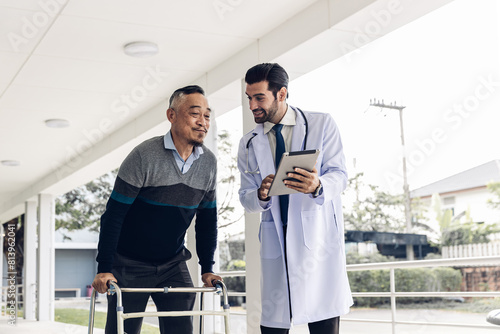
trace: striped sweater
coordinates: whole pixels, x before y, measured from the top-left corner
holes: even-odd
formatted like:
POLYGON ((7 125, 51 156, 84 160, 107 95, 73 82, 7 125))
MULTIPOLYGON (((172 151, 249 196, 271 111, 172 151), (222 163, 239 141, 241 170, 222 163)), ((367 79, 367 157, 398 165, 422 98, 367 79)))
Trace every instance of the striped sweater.
POLYGON ((149 263, 162 263, 183 250, 185 233, 195 215, 196 249, 203 274, 212 271, 214 253, 217 242, 216 183, 216 157, 203 145, 203 152, 186 173, 182 174, 175 161, 172 150, 165 149, 163 135, 145 141, 132 150, 120 167, 113 190, 101 219, 101 226, 98 249, 98 273, 111 272, 115 252, 133 259, 149 263))

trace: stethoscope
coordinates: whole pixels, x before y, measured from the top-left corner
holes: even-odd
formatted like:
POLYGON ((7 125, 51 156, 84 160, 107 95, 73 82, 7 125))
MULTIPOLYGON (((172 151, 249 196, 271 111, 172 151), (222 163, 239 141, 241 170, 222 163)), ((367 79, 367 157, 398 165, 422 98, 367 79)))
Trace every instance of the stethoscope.
MULTIPOLYGON (((258 134, 254 132, 247 142, 246 147, 246 168, 244 172, 247 174, 260 174, 260 173, 258 166, 255 170, 251 171, 249 169, 249 146, 251 142, 257 135, 258 134)), ((305 124, 305 133, 303 149, 305 150, 307 146, 308 128, 308 122, 306 117, 302 110, 299 108, 296 109, 301 113, 303 118, 304 118, 305 124)))

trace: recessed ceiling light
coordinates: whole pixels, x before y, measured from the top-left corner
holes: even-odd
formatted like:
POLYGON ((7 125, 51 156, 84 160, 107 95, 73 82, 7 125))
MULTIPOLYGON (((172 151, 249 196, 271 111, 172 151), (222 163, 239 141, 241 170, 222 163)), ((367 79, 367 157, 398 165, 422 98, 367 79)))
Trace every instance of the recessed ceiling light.
POLYGON ((135 57, 148 57, 156 55, 159 51, 158 45, 152 42, 140 41, 136 41, 138 42, 133 42, 129 43, 124 46, 124 51, 127 55, 135 57))
POLYGON ((16 160, 2 160, 1 163, 2 165, 7 166, 13 167, 15 166, 19 166, 20 164, 20 162, 16 160))
POLYGON ((64 119, 49 119, 44 121, 47 127, 56 128, 62 128, 69 127, 70 124, 69 121, 68 121, 64 119))

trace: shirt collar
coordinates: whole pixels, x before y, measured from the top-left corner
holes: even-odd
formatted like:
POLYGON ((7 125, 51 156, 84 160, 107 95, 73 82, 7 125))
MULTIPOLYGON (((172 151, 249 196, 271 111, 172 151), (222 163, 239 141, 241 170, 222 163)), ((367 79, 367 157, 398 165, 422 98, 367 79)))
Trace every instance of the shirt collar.
MULTIPOLYGON (((173 142, 171 131, 169 131, 164 137, 164 145, 165 149, 172 150, 176 152, 178 155, 178 152, 173 142)), ((196 160, 201 154, 205 153, 203 151, 203 148, 200 146, 195 146, 193 153, 194 154, 193 156, 196 160)))
MULTIPOLYGON (((287 109, 284 116, 283 117, 279 123, 288 126, 295 126, 296 124, 296 113, 294 109, 292 108, 287 104, 287 109)), ((275 124, 270 122, 265 122, 263 126, 264 126, 264 133, 267 134, 272 128, 275 124)))

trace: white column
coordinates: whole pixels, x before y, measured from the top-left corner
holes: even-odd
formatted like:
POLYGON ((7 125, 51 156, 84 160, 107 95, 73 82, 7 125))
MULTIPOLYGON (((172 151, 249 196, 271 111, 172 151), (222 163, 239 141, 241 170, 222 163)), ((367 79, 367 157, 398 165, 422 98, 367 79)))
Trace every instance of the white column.
MULTIPOLYGON (((245 213, 245 239, 246 273, 246 299, 247 321, 247 334, 260 334, 261 304, 261 295, 260 278, 261 274, 260 257, 260 244, 258 238, 258 234, 260 222, 260 215, 245 213)), ((251 112, 248 105, 248 100, 245 93, 246 85, 242 79, 242 99, 243 133, 247 133, 255 127, 255 123, 251 112)))
POLYGON ((24 284, 23 288, 24 294, 24 319, 31 320, 36 320, 36 293, 37 271, 37 252, 36 247, 37 239, 36 241, 37 223, 37 201, 28 201, 25 203, 24 238, 24 284))
POLYGON ((54 321, 54 315, 55 261, 54 239, 55 231, 55 209, 53 196, 49 194, 39 194, 39 213, 38 236, 37 276, 38 280, 37 289, 37 305, 38 309, 37 320, 42 321, 54 321))

